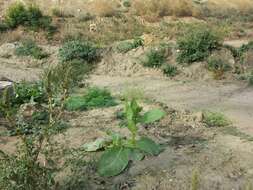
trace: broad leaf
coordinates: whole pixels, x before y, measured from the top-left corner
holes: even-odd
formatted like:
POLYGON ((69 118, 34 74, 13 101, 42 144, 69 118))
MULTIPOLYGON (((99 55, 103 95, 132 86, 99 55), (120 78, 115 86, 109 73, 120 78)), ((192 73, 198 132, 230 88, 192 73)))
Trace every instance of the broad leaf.
POLYGON ((129 160, 130 150, 126 148, 122 147, 114 147, 110 149, 109 149, 102 155, 98 164, 98 172, 101 176, 108 177, 115 176, 121 173, 127 166, 129 162, 129 160))
POLYGON ((141 139, 137 141, 137 148, 148 154, 157 156, 161 151, 161 149, 160 145, 157 144, 152 140, 146 137, 142 137, 141 139))
POLYGON ((100 138, 98 139, 93 142, 84 144, 83 147, 85 151, 89 152, 93 152, 101 149, 106 147, 106 146, 112 142, 112 139, 108 139, 100 138))
POLYGON ((159 120, 163 117, 165 116, 165 112, 159 109, 153 109, 155 110, 151 110, 147 112, 143 115, 142 122, 146 124, 152 123, 159 120))
POLYGON ((140 161, 144 158, 144 154, 139 150, 134 148, 135 149, 130 149, 130 152, 129 159, 135 161, 140 161))

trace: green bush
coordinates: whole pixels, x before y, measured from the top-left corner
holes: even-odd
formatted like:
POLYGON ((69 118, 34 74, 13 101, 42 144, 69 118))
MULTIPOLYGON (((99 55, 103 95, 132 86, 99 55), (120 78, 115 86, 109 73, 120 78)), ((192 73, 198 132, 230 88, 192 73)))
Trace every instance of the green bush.
POLYGON ((1 22, 0 20, 0 33, 3 32, 7 31, 8 29, 8 27, 6 23, 5 22, 1 22))
POLYGON ((46 16, 44 16, 39 8, 35 6, 30 6, 27 8, 21 3, 13 3, 8 9, 5 16, 5 21, 6 23, 9 28, 15 28, 21 25, 29 28, 32 30, 37 30, 41 29, 51 31, 54 27, 51 25, 52 21, 50 17, 46 16))
POLYGON ((84 110, 94 108, 108 107, 116 105, 116 103, 115 99, 111 96, 111 94, 108 90, 104 89, 100 89, 100 88, 95 87, 93 88, 89 88, 84 96, 73 96, 69 98, 66 102, 65 106, 67 110, 73 111, 78 110, 84 110))
POLYGON ((253 70, 248 78, 248 81, 250 86, 253 86, 253 70))
MULTIPOLYGON (((54 184, 53 173, 49 168, 43 167, 41 166, 39 162, 33 162, 33 160, 29 160, 27 155, 12 156, 4 154, 0 149, 0 189, 9 190, 32 190, 36 189, 41 190, 51 190, 54 184)), ((36 155, 36 152, 32 153, 36 155)), ((34 147, 30 147, 31 149, 34 147)))
POLYGON ((25 7, 22 3, 14 3, 8 8, 5 16, 5 20, 7 24, 10 28, 14 28, 20 25, 23 25, 27 20, 27 11, 25 7))
POLYGON ((30 102, 32 100, 36 102, 41 103, 45 102, 46 98, 46 94, 43 87, 41 83, 36 83, 24 82, 20 82, 22 83, 15 84, 14 87, 15 99, 14 97, 13 103, 19 105, 30 102))
POLYGON ((209 127, 224 127, 230 125, 231 123, 222 113, 214 112, 205 112, 204 115, 204 121, 207 125, 209 127))
POLYGON ((77 40, 72 40, 74 41, 69 41, 64 44, 59 50, 59 59, 63 62, 65 62, 75 60, 79 60, 86 61, 89 63, 94 61, 97 60, 98 57, 97 52, 97 48, 92 45, 92 44, 88 42, 84 42, 77 40))
POLYGON ((197 27, 197 28, 189 30, 185 35, 181 37, 177 40, 177 44, 180 51, 179 50, 179 54, 176 60, 180 63, 190 63, 198 61, 202 61, 207 57, 208 57, 211 51, 220 47, 220 42, 221 40, 219 36, 213 31, 208 28, 201 27, 197 27))
POLYGON ((165 62, 166 61, 166 57, 164 52, 165 51, 158 48, 156 49, 151 49, 146 55, 146 60, 145 60, 141 63, 146 67, 156 68, 160 68, 165 62))
POLYGON ((131 7, 131 3, 130 0, 124 0, 123 2, 123 6, 126 7, 131 7))
POLYGON ((224 73, 230 70, 231 70, 231 66, 227 63, 220 57, 214 56, 216 57, 211 57, 213 56, 209 57, 207 62, 208 64, 208 70, 212 71, 214 74, 214 78, 217 79, 221 79, 223 77, 224 73))
POLYGON ((122 53, 126 53, 131 50, 134 49, 138 48, 139 47, 144 45, 143 39, 139 38, 135 38, 133 42, 127 41, 120 42, 117 47, 118 52, 122 53))
POLYGON ((21 45, 16 48, 15 53, 18 56, 30 56, 36 59, 42 59, 48 57, 48 54, 43 51, 42 48, 38 47, 34 41, 30 40, 27 40, 23 41, 21 45))
POLYGON ((177 75, 179 72, 177 67, 173 65, 168 64, 164 64, 162 67, 162 70, 165 75, 169 77, 173 77, 177 75))

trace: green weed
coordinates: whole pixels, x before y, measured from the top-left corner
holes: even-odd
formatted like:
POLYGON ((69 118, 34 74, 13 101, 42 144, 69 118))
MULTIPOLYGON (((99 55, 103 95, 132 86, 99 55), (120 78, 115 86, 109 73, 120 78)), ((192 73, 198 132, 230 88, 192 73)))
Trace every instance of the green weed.
POLYGON ((144 45, 144 43, 142 39, 140 38, 135 38, 133 42, 127 41, 120 42, 117 47, 117 51, 121 53, 126 53, 131 50, 144 45))
POLYGON ((91 88, 89 88, 84 96, 73 96, 68 99, 65 104, 66 109, 69 110, 73 111, 78 110, 83 110, 95 108, 107 107, 114 106, 117 104, 115 100, 109 91, 105 89, 102 89, 95 87, 91 88))
POLYGON ((207 57, 208 57, 211 51, 220 47, 221 45, 220 41, 221 41, 220 37, 213 31, 203 26, 200 27, 192 28, 186 32, 184 36, 180 37, 177 41, 178 47, 180 51, 177 59, 179 63, 186 63, 190 64, 190 63, 198 61, 202 61, 207 57))
POLYGON ((179 72, 177 66, 172 65, 168 64, 164 64, 162 67, 162 70, 165 75, 169 77, 173 77, 177 75, 179 72))
POLYGON ((42 59, 48 57, 48 54, 43 51, 43 49, 38 46, 37 45, 34 41, 30 40, 27 40, 23 41, 21 45, 20 45, 16 48, 15 53, 18 56, 30 56, 36 59, 42 59))
POLYGON ((32 30, 38 31, 36 30, 42 29, 48 31, 53 31, 55 28, 51 25, 52 21, 50 17, 46 16, 44 16, 39 8, 35 6, 30 6, 27 8, 21 3, 13 3, 8 9, 5 16, 5 22, 9 28, 15 28, 19 26, 24 26, 32 30))
POLYGON ((74 41, 69 41, 67 42, 60 48, 59 53, 59 58, 62 62, 66 62, 74 60, 81 60, 89 63, 92 62, 96 61, 98 59, 97 48, 92 45, 92 44, 88 42, 84 42, 77 40, 72 40, 74 41))
POLYGON ((224 127, 230 125, 231 123, 222 113, 214 112, 205 112, 204 115, 204 123, 206 123, 208 127, 224 127))
POLYGON ((223 77, 224 73, 230 70, 231 70, 231 68, 229 64, 225 62, 225 60, 220 57, 216 56, 213 56, 209 57, 207 61, 208 65, 208 70, 212 71, 214 74, 214 78, 217 79, 221 79, 223 77))

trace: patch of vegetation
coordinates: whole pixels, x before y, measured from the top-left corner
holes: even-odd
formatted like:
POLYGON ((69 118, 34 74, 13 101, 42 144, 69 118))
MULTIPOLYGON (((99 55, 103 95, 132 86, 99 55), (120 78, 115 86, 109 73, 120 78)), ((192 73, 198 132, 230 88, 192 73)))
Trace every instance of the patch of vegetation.
POLYGON ((20 109, 18 114, 11 112, 13 108, 10 93, 6 90, 0 100, 0 110, 4 112, 4 117, 11 129, 15 129, 15 135, 20 139, 17 151, 12 154, 8 154, 0 150, 0 189, 11 190, 15 189, 24 190, 32 190, 36 189, 41 190, 45 190, 56 189, 54 180, 56 172, 62 167, 57 164, 62 156, 62 149, 53 138, 56 134, 61 133, 67 126, 63 119, 62 114, 64 102, 67 98, 69 93, 81 80, 80 75, 84 75, 85 71, 77 77, 74 71, 79 70, 79 67, 75 68, 76 64, 63 64, 59 63, 57 66, 53 66, 45 70, 42 79, 41 86, 23 84, 17 88, 17 86, 14 94, 18 97, 16 104, 20 103, 21 104, 33 99, 38 101, 38 103, 27 103, 20 106, 20 109), (60 104, 55 104, 55 99, 59 100, 60 104), (37 104, 40 108, 44 108, 41 110, 36 108, 37 104), (45 95, 45 101, 41 102, 42 98, 44 101, 44 93, 45 95))
POLYGON ((12 99, 12 104, 20 105, 26 103, 28 103, 32 101, 39 103, 45 103, 46 99, 46 93, 41 82, 34 83, 28 82, 23 81, 23 82, 15 84, 14 87, 14 92, 15 96, 13 100, 12 99))
POLYGON ((104 152, 100 159, 98 163, 98 173, 102 176, 111 177, 120 174, 128 166, 130 161, 139 161, 143 159, 146 155, 150 155, 157 156, 162 151, 161 147, 152 140, 146 137, 142 137, 137 140, 138 125, 142 123, 143 124, 147 124, 152 123, 161 119, 165 114, 164 112, 158 109, 148 111, 143 115, 141 114, 142 108, 137 103, 134 99, 130 101, 126 101, 124 115, 125 120, 126 118, 126 125, 123 127, 127 127, 131 134, 131 137, 127 138, 122 138, 119 134, 112 133, 112 142, 108 149, 104 152))
POLYGON ((205 112, 204 115, 204 123, 206 123, 208 127, 224 127, 230 125, 231 123, 226 117, 226 116, 221 113, 215 112, 205 112))
POLYGON ((249 85, 252 86, 253 86, 253 71, 252 71, 248 78, 249 85))
POLYGON ((220 47, 221 45, 220 41, 221 41, 220 37, 213 31, 208 28, 203 26, 202 27, 198 27, 192 28, 186 32, 184 36, 180 37, 177 41, 178 47, 180 51, 177 60, 180 63, 187 63, 189 64, 198 61, 202 61, 207 57, 208 57, 211 51, 220 47))
POLYGON ((124 0, 123 2, 123 6, 129 8, 127 7, 131 7, 131 3, 130 0, 124 0))
POLYGON ((144 43, 143 39, 139 38, 135 38, 133 42, 127 41, 120 42, 118 46, 117 47, 118 52, 122 53, 126 53, 131 50, 134 49, 138 48, 139 47, 144 45, 144 43))
POLYGON ((38 31, 37 30, 41 29, 52 32, 52 31, 56 29, 51 25, 52 21, 52 19, 48 16, 44 16, 39 8, 33 5, 26 8, 24 4, 18 2, 13 4, 8 8, 8 9, 5 16, 5 22, 9 28, 13 29, 19 26, 24 26, 32 30, 38 31))
POLYGON ((6 23, 0 21, 0 33, 3 32, 7 31, 8 29, 8 27, 6 23))
POLYGON ((81 60, 89 63, 92 62, 96 61, 98 59, 97 48, 90 43, 77 40, 72 40, 74 41, 69 41, 64 44, 59 50, 59 57, 62 62, 66 62, 74 60, 81 60))
POLYGON ((68 99, 65 104, 65 108, 70 111, 83 110, 95 108, 99 108, 106 107, 114 106, 117 104, 115 100, 109 91, 105 89, 102 89, 95 87, 91 88, 89 88, 84 96, 73 96, 68 99))
POLYGON ((38 46, 37 45, 34 41, 30 40, 26 40, 24 41, 16 48, 15 53, 18 56, 30 56, 34 58, 35 59, 42 59, 48 57, 48 54, 43 51, 43 49, 38 46))
POLYGON ((225 134, 234 135, 232 136, 240 137, 242 139, 249 141, 253 141, 253 136, 252 136, 248 134, 244 133, 237 128, 232 126, 229 126, 221 128, 221 131, 225 134))
POLYGON ((156 68, 160 68, 165 62, 166 61, 165 50, 161 48, 152 48, 151 50, 147 52, 146 57, 146 59, 142 61, 143 66, 147 67, 156 68))
POLYGON ((208 65, 208 70, 212 71, 214 74, 214 78, 217 79, 222 79, 222 78, 224 75, 224 73, 230 70, 231 70, 231 66, 227 63, 225 63, 224 59, 221 58, 223 57, 215 56, 210 56, 207 61, 208 65))
POLYGON ((177 75, 179 72, 177 66, 172 65, 168 64, 164 64, 162 67, 162 70, 165 75, 169 77, 173 77, 177 75))

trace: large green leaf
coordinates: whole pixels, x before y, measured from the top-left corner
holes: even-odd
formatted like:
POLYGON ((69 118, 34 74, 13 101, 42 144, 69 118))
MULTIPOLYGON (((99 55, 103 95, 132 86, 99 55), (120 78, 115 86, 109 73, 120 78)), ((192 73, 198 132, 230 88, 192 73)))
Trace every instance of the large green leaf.
POLYGON ((129 162, 130 149, 122 147, 114 147, 110 149, 109 149, 102 155, 98 164, 98 172, 101 176, 108 177, 115 176, 121 173, 127 166, 129 162))
POLYGON ((83 145, 84 150, 88 152, 93 152, 101 149, 106 147, 106 146, 112 142, 112 139, 108 138, 107 139, 103 138, 99 138, 94 141, 90 143, 87 143, 83 145))
POLYGON ((133 161, 140 161, 144 158, 144 154, 138 149, 133 148, 129 150, 131 151, 130 152, 129 159, 133 161))
POLYGON ((137 141, 137 148, 148 154, 157 156, 161 151, 161 149, 160 145, 157 144, 152 140, 146 137, 142 137, 141 139, 137 141))
POLYGON ((146 124, 152 123, 159 120, 163 117, 165 116, 165 112, 159 109, 153 109, 155 110, 151 110, 147 112, 143 115, 142 122, 146 124))

